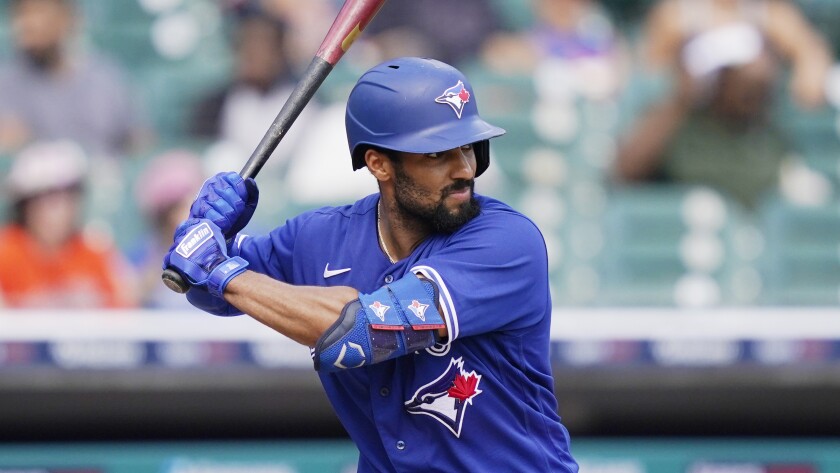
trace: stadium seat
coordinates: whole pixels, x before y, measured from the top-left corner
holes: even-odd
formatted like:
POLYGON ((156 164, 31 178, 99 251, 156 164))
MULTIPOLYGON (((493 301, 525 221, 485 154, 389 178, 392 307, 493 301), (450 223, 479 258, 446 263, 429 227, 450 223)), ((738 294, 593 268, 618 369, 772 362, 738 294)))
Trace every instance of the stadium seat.
POLYGON ((501 118, 510 114, 525 114, 531 111, 537 99, 532 76, 526 74, 508 73, 500 73, 484 66, 478 62, 473 62, 460 67, 461 71, 468 77, 475 92, 479 98, 478 105, 482 117, 489 119, 501 118))
POLYGON ((151 42, 149 25, 143 24, 130 24, 115 26, 103 26, 91 29, 88 35, 92 43, 97 50, 106 52, 111 57, 117 60, 121 66, 131 70, 136 70, 156 61, 158 57, 151 42))
POLYGON ((761 210, 766 244, 761 266, 766 283, 761 302, 777 305, 835 305, 840 303, 840 201, 836 200, 821 206, 801 206, 790 203, 779 196, 773 196, 767 200, 761 210))
POLYGON ((834 0, 796 0, 796 2, 801 8, 806 17, 815 25, 826 38, 834 51, 840 51, 840 33, 836 27, 840 20, 840 3, 834 0))
POLYGON ((641 186, 631 188, 615 189, 609 196, 604 221, 605 248, 597 263, 602 286, 599 303, 609 305, 717 305, 733 301, 729 282, 730 275, 738 260, 732 247, 732 237, 737 225, 737 215, 729 202, 710 189, 672 186, 641 186))
POLYGON ((531 8, 531 2, 527 0, 493 0, 493 3, 499 13, 499 15, 504 23, 504 26, 512 30, 522 30, 532 25, 534 20, 531 8))
POLYGON ((191 110, 198 100, 206 93, 221 85, 227 77, 227 72, 221 59, 218 63, 206 61, 194 61, 182 64, 161 65, 144 70, 138 80, 147 110, 163 142, 182 140, 187 134, 191 110))
POLYGON ((817 172, 832 182, 836 190, 840 190, 840 145, 839 147, 820 150, 812 150, 801 153, 801 156, 806 166, 812 170, 817 172))
MULTIPOLYGON (((13 156, 4 153, 0 153, 0 182, 3 182, 5 187, 5 181, 11 168, 13 160, 13 156)), ((0 192, 0 222, 6 222, 11 210, 8 200, 8 194, 5 192, 0 192)))
POLYGON ((502 117, 492 117, 486 116, 482 113, 483 117, 491 123, 505 129, 507 134, 491 140, 491 150, 494 165, 498 165, 508 177, 524 180, 522 164, 523 158, 529 150, 540 146, 542 142, 536 135, 530 120, 530 116, 526 114, 512 114, 502 117))

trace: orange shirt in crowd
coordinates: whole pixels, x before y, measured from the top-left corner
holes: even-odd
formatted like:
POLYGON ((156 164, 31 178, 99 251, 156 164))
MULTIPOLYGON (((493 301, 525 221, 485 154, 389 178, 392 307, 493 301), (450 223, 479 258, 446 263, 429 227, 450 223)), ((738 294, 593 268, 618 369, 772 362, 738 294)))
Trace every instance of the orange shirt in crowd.
POLYGON ((74 236, 62 248, 51 254, 45 254, 31 237, 20 226, 12 225, 0 230, 0 306, 23 308, 116 308, 130 305, 125 291, 121 289, 115 270, 117 255, 110 249, 102 250, 91 246, 79 235, 74 236))

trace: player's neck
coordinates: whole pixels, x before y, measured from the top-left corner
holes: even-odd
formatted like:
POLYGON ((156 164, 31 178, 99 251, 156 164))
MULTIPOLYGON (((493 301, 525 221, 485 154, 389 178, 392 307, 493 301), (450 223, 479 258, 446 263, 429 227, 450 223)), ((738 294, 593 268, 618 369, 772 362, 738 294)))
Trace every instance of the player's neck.
POLYGON ((409 256, 416 247, 432 233, 431 227, 401 213, 396 207, 389 204, 381 198, 378 208, 377 228, 380 246, 392 262, 397 262, 409 256))

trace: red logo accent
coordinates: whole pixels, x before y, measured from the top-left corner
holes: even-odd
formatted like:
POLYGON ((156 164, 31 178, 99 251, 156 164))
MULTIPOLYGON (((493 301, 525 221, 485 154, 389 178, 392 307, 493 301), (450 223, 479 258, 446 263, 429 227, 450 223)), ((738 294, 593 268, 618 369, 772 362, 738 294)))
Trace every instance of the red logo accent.
POLYGON ((469 375, 470 376, 457 375, 451 388, 449 388, 447 392, 450 397, 455 398, 462 402, 476 395, 476 387, 479 379, 473 374, 469 375))
POLYGON ((469 101, 470 97, 470 95, 469 91, 464 88, 462 88, 458 95, 461 100, 461 101, 465 103, 469 101))

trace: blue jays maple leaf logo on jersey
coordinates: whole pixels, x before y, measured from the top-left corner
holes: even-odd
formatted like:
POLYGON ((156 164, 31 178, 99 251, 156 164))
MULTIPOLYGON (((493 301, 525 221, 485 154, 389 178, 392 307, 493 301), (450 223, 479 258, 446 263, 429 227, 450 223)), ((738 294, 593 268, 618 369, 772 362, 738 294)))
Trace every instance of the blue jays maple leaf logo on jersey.
POLYGON ((409 413, 427 415, 432 417, 440 422, 450 430, 456 437, 460 437, 461 430, 467 406, 472 404, 473 398, 482 392, 477 388, 483 376, 473 371, 468 373, 463 369, 464 362, 462 357, 452 359, 445 372, 435 380, 419 388, 410 400, 405 402, 406 409, 409 413))
POLYGON ((465 87, 462 81, 459 80, 456 85, 445 90, 442 95, 436 98, 435 102, 449 105, 455 112, 458 118, 460 119, 465 105, 469 102, 471 95, 469 91, 465 87))

